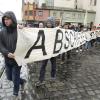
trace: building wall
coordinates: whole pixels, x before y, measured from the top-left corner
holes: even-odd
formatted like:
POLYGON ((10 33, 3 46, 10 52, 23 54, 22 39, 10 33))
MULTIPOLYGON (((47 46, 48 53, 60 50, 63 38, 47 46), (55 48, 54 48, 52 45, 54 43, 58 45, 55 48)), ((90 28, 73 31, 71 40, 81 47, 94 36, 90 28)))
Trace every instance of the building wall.
POLYGON ((95 24, 97 27, 100 23, 100 0, 97 0, 96 13, 95 24))
POLYGON ((49 6, 54 6, 54 1, 56 0, 45 0, 46 5, 49 6))
POLYGON ((77 0, 77 5, 79 10, 80 9, 89 10, 96 11, 96 5, 94 4, 95 0, 77 0))
POLYGON ((3 14, 4 13, 0 12, 0 22, 2 22, 2 18, 3 14))
POLYGON ((76 0, 54 0, 54 6, 57 7, 72 8, 75 8, 75 4, 74 1, 76 0))
POLYGON ((36 13, 35 20, 40 21, 45 21, 49 15, 49 10, 36 10, 36 13))
MULTIPOLYGON (((85 11, 79 11, 75 10, 77 11, 70 10, 60 11, 62 10, 57 11, 59 10, 50 10, 50 16, 54 16, 58 21, 59 19, 61 23, 64 24, 64 22, 78 23, 84 23, 85 13, 85 11)), ((91 23, 90 22, 95 20, 95 13, 93 12, 89 12, 87 16, 87 23, 91 23)))
POLYGON ((36 2, 34 3, 38 3, 39 7, 41 7, 42 3, 46 3, 47 6, 62 7, 65 8, 73 8, 73 10, 76 6, 77 4, 77 8, 79 9, 83 9, 87 10, 85 9, 96 11, 96 7, 95 2, 96 1, 98 0, 25 0, 31 3, 36 2))
POLYGON ((2 27, 2 18, 3 14, 0 10, 0 31, 2 27))
POLYGON ((65 22, 80 23, 84 23, 85 16, 86 12, 87 9, 89 13, 87 15, 87 23, 90 23, 92 20, 94 23, 95 17, 95 12, 94 12, 95 10, 91 10, 90 7, 91 6, 87 6, 90 4, 90 0, 86 0, 82 1, 83 0, 77 0, 77 8, 78 9, 72 8, 75 7, 75 2, 76 0, 61 0, 63 1, 59 0, 60 1, 54 0, 54 5, 59 7, 56 8, 55 6, 54 9, 50 8, 52 9, 48 8, 50 9, 46 8, 36 8, 36 6, 33 2, 33 4, 29 4, 29 3, 24 6, 24 15, 23 19, 25 20, 36 21, 34 20, 39 21, 44 21, 46 20, 48 16, 53 16, 63 24, 65 22), (68 7, 69 8, 64 8, 64 7, 68 7), (69 6, 68 4, 69 1, 69 6), (55 3, 56 1, 56 5, 55 3), (91 11, 90 13, 90 9, 91 11))
POLYGON ((24 4, 23 15, 23 20, 34 20, 34 15, 36 8, 35 10, 36 7, 34 3, 33 4, 27 3, 28 4, 24 4))
MULTIPOLYGON (((75 9, 76 7, 77 4, 77 8, 80 9, 91 10, 96 11, 96 5, 94 4, 96 0, 54 0, 54 7, 58 7, 71 8, 75 9)), ((47 0, 49 1, 51 0, 47 0)))

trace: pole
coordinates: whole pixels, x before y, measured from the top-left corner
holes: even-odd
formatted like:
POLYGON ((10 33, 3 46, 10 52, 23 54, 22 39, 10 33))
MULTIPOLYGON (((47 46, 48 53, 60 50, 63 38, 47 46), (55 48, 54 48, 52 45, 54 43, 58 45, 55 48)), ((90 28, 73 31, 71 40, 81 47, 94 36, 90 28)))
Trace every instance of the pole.
POLYGON ((87 26, 87 19, 88 13, 87 9, 86 9, 84 21, 84 26, 87 26))
POLYGON ((96 9, 96 15, 95 20, 95 24, 97 27, 100 23, 100 0, 97 0, 96 9))
POLYGON ((86 8, 84 20, 84 26, 87 26, 87 22, 88 14, 88 2, 86 2, 87 4, 86 3, 86 8))

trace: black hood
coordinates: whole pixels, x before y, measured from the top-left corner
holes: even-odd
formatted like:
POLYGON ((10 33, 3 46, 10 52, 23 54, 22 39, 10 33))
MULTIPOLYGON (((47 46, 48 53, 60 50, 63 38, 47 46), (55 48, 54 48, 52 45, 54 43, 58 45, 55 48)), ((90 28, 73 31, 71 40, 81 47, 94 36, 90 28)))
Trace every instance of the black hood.
POLYGON ((4 18, 6 17, 10 18, 13 22, 13 23, 10 27, 15 29, 16 27, 17 29, 17 21, 15 15, 12 11, 9 11, 5 12, 2 18, 2 23, 5 28, 6 26, 4 22, 4 18))

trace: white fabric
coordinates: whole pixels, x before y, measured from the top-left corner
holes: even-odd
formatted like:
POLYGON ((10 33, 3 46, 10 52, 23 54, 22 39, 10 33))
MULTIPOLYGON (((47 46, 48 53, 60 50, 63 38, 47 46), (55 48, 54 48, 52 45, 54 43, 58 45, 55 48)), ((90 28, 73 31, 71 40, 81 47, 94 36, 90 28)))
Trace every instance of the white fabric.
MULTIPOLYGON (((20 29, 18 30, 18 34, 17 47, 15 53, 16 60, 19 65, 22 65, 23 60, 26 64, 27 63, 35 61, 38 61, 51 58, 52 57, 56 56, 64 52, 68 52, 67 51, 78 47, 85 43, 87 41, 91 41, 89 40, 93 39, 97 37, 97 33, 96 35, 95 32, 81 32, 83 33, 79 32, 75 32, 71 30, 66 30, 58 28, 51 28, 53 29, 46 28, 42 29, 38 28, 22 28, 24 29, 20 29), (41 48, 40 49, 36 49, 32 50, 31 54, 30 54, 29 58, 25 59, 24 58, 26 55, 29 49, 34 45, 37 40, 38 36, 38 34, 41 29, 43 33, 44 31, 44 34, 45 38, 42 37, 40 35, 40 38, 36 45, 37 46, 42 44, 42 38, 43 38, 43 40, 45 39, 44 43, 45 47, 45 50, 47 54, 45 55, 43 55, 43 52, 41 48), (54 52, 54 48, 57 32, 59 30, 62 32, 58 32, 58 38, 56 39, 61 40, 62 38, 62 48, 61 45, 61 43, 57 43, 56 46, 56 50, 59 50, 60 48, 61 46, 61 49, 58 53, 54 53, 53 50, 54 52), (65 45, 69 47, 66 50, 65 47, 64 49, 65 45), (68 41, 67 39, 66 41, 66 37, 70 40, 68 41)), ((100 33, 99 30, 98 33, 100 33)))

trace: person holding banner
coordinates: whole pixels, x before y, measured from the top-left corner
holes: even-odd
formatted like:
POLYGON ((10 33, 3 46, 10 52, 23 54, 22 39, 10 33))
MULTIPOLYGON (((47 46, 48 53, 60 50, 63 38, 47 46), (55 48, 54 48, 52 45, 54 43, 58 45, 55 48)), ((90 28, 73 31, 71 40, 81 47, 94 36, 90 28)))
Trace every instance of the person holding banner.
MULTIPOLYGON (((68 30, 69 29, 69 25, 70 24, 66 23, 63 25, 63 29, 68 30)), ((66 53, 63 53, 62 56, 62 60, 61 64, 64 64, 66 53)), ((69 50, 67 53, 67 58, 69 58, 70 52, 69 50)))
POLYGON ((3 29, 0 31, 0 52, 4 55, 6 67, 5 67, 6 69, 7 79, 11 81, 13 81, 14 86, 13 91, 13 96, 14 94, 13 98, 16 100, 20 99, 19 98, 18 95, 19 89, 20 84, 23 90, 24 86, 25 80, 21 79, 20 76, 20 72, 21 66, 18 66, 17 62, 15 61, 15 57, 14 53, 16 48, 17 40, 17 22, 15 14, 11 11, 9 11, 5 13, 2 18, 3 29))
MULTIPOLYGON (((100 37, 97 37, 96 42, 99 43, 100 43, 100 37)), ((98 25, 97 30, 100 30, 100 23, 99 26, 98 25)))
MULTIPOLYGON (((92 39, 90 42, 91 42, 91 47, 93 47, 95 45, 96 41, 96 39, 92 39)), ((96 31, 96 26, 93 25, 91 29, 91 31, 96 31)))
MULTIPOLYGON (((56 58, 55 57, 51 57, 53 58, 47 59, 42 61, 42 65, 40 71, 39 81, 36 83, 36 86, 39 86, 45 83, 43 83, 45 76, 46 68, 48 61, 49 60, 50 60, 51 64, 51 80, 55 80, 56 70, 56 58)), ((46 24, 46 28, 54 28, 55 26, 55 21, 53 17, 49 17, 46 24)))
POLYGON ((43 22, 39 22, 38 28, 39 27, 40 28, 44 28, 45 27, 43 22))

